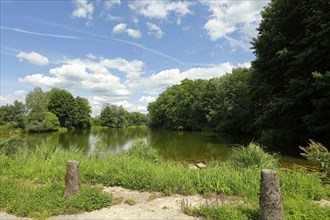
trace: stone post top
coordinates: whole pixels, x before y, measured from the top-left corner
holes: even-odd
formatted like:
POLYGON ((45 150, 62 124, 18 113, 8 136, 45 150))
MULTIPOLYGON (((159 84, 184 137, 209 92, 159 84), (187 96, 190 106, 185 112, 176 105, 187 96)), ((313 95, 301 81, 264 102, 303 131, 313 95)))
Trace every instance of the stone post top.
POLYGON ((79 161, 75 160, 69 160, 68 163, 78 163, 79 165, 79 161))
POLYGON ((264 174, 276 173, 277 172, 271 169, 262 169, 261 173, 262 172, 264 174))

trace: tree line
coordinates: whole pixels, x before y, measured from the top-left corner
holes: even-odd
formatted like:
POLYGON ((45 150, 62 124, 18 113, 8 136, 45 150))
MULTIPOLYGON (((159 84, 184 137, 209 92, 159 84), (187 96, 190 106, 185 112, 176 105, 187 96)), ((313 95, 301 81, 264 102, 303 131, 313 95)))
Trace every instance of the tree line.
POLYGON ((110 105, 105 105, 101 111, 101 115, 94 118, 91 117, 91 107, 87 99, 78 96, 74 97, 71 93, 63 89, 54 88, 48 92, 44 92, 41 88, 35 88, 34 90, 29 92, 26 97, 25 103, 17 101, 10 105, 5 105, 0 107, 0 126, 7 125, 14 128, 20 128, 30 132, 58 131, 60 127, 69 128, 88 129, 93 125, 98 125, 110 127, 124 127, 134 125, 141 125, 149 123, 146 115, 136 112, 127 112, 122 106, 110 105))
POLYGON ((237 68, 225 76, 208 80, 183 80, 180 85, 174 85, 162 93, 155 102, 149 104, 150 126, 158 128, 171 129, 201 130, 206 129, 229 132, 237 132, 254 134, 265 139, 289 142, 298 144, 305 143, 310 139, 318 140, 326 145, 330 145, 330 58, 329 54, 330 48, 330 1, 318 0, 314 1, 302 0, 285 1, 281 0, 273 0, 262 12, 262 20, 258 29, 258 36, 252 41, 252 48, 256 56, 251 68, 237 68))

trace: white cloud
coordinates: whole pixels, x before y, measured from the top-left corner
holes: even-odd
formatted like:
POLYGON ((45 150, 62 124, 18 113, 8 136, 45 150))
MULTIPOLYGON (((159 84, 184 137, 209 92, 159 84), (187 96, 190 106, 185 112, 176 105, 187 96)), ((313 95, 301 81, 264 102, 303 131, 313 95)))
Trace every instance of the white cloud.
POLYGON ((90 53, 86 55, 87 58, 92 59, 96 59, 96 56, 90 53))
POLYGON ((118 24, 114 27, 112 32, 115 33, 127 33, 128 35, 129 36, 135 38, 141 38, 142 36, 139 30, 131 29, 132 28, 127 28, 127 25, 123 23, 119 23, 121 24, 118 24))
POLYGON ((132 78, 136 78, 140 77, 142 69, 144 65, 145 64, 141 61, 137 60, 127 61, 126 59, 120 58, 116 58, 114 59, 102 59, 100 63, 104 66, 108 68, 115 69, 124 73, 127 74, 127 78, 131 79, 132 78))
POLYGON ((11 93, 5 95, 7 96, 4 96, 0 95, 0 106, 10 104, 14 104, 12 103, 16 100, 22 102, 26 101, 25 100, 25 96, 26 98, 27 92, 24 90, 18 90, 11 93))
POLYGON ((108 96, 121 97, 129 96, 130 94, 125 85, 121 83, 121 79, 110 72, 107 67, 99 62, 95 62, 88 60, 84 60, 77 59, 73 60, 67 60, 60 66, 49 70, 50 76, 42 74, 35 74, 29 75, 23 78, 19 78, 19 82, 23 82, 38 86, 45 88, 51 88, 55 87, 62 88, 72 88, 81 89, 93 92, 93 93, 102 95, 107 94, 108 96))
POLYGON ((94 11, 94 7, 92 3, 88 3, 88 1, 86 0, 73 0, 74 10, 72 13, 72 16, 76 18, 83 18, 89 20, 89 21, 92 20, 92 15, 94 11))
POLYGON ((211 15, 207 22, 205 23, 204 28, 207 32, 211 40, 215 41, 223 37, 227 39, 232 46, 240 47, 246 50, 248 50, 247 46, 246 46, 251 38, 256 36, 257 32, 256 29, 261 20, 260 10, 267 5, 269 1, 207 1, 202 3, 207 5, 211 14, 211 15), (235 32, 242 35, 240 40, 236 40, 232 38, 228 38, 228 35, 235 32), (241 43, 238 41, 243 41, 241 43))
POLYGON ((196 68, 192 68, 185 71, 181 71, 178 69, 173 69, 165 70, 155 73, 148 77, 142 78, 138 80, 134 81, 134 84, 128 85, 133 94, 134 91, 141 91, 149 95, 156 96, 170 86, 180 83, 180 81, 186 78, 191 79, 208 79, 222 76, 231 71, 235 66, 228 62, 212 66, 214 67, 196 68))
POLYGON ((192 13, 190 9, 189 8, 192 4, 191 2, 187 1, 172 1, 174 2, 166 1, 133 1, 129 3, 129 5, 130 9, 146 17, 150 18, 154 18, 164 20, 166 20, 168 16, 170 13, 174 13, 176 15, 177 23, 178 24, 182 23, 181 22, 181 18, 186 15, 192 13))
POLYGON ((21 61, 25 60, 32 64, 34 64, 40 66, 48 65, 49 63, 49 62, 48 58, 38 53, 33 51, 33 52, 28 53, 24 52, 21 52, 16 55, 17 58, 21 61))
POLYGON ((158 38, 162 38, 164 34, 164 33, 161 29, 160 27, 155 24, 148 22, 147 21, 147 26, 150 31, 150 32, 147 33, 150 34, 154 35, 158 38))
POLYGON ((139 98, 139 102, 146 104, 147 104, 156 100, 157 97, 153 96, 142 96, 139 98))
POLYGON ((110 9, 115 5, 117 4, 120 5, 121 4, 121 0, 104 0, 104 2, 105 8, 109 10, 110 9))

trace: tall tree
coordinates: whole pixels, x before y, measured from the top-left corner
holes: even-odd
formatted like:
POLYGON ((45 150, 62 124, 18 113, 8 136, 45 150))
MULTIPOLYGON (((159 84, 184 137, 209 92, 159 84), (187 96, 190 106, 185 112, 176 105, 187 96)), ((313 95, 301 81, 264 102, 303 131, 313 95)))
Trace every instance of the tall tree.
POLYGON ((58 130, 59 126, 59 122, 57 116, 50 112, 49 113, 47 107, 48 101, 47 94, 42 91, 41 88, 35 88, 34 90, 29 92, 25 100, 28 113, 26 121, 26 126, 27 130, 32 132, 47 131, 53 131, 58 130))
MULTIPOLYGON (((320 122, 310 120, 318 118, 312 113, 318 110, 318 115, 330 115, 329 105, 322 104, 322 109, 317 100, 323 100, 326 94, 317 89, 312 88, 315 86, 320 86, 317 80, 312 73, 317 72, 321 76, 326 78, 327 73, 330 69, 330 58, 329 54, 330 48, 330 2, 326 0, 317 0, 313 1, 307 0, 273 0, 270 4, 262 13, 262 20, 258 29, 259 33, 257 38, 253 42, 253 48, 256 55, 256 59, 252 64, 255 70, 251 83, 252 93, 255 103, 254 108, 256 111, 257 117, 254 125, 256 130, 260 130, 265 135, 269 137, 283 139, 284 136, 288 141, 297 142, 302 142, 306 141, 310 138, 314 138, 318 140, 326 140, 329 144, 329 134, 325 131, 330 129, 330 123, 329 118, 322 122, 322 126, 328 129, 313 129, 312 134, 309 126, 320 122)), ((322 91, 330 90, 330 84, 324 85, 322 91)))
POLYGON ((11 123, 14 128, 24 128, 25 126, 25 113, 26 111, 25 106, 23 103, 16 100, 15 100, 13 104, 11 105, 5 105, 0 107, 0 125, 3 125, 7 123, 11 123))
POLYGON ((61 128, 62 127, 74 127, 76 124, 77 107, 75 98, 73 97, 71 93, 65 90, 56 88, 51 90, 48 94, 48 100, 49 98, 48 106, 48 110, 57 116, 59 120, 61 128))
POLYGON ((90 117, 91 109, 91 108, 87 99, 79 97, 76 97, 76 109, 77 107, 76 115, 75 119, 76 117, 75 127, 78 128, 90 128, 91 124, 90 126, 91 116, 90 117))

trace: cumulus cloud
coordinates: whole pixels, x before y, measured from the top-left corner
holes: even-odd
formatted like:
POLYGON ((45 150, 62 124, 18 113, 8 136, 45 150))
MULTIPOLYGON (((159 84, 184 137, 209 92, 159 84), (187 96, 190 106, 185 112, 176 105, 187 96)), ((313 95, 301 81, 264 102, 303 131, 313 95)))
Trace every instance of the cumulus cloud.
POLYGON ((142 96, 139 98, 139 102, 146 104, 147 104, 156 100, 157 97, 153 96, 142 96))
POLYGON ((51 88, 55 87, 62 88, 71 88, 82 89, 90 91, 96 94, 107 94, 108 96, 121 97, 129 96, 130 94, 125 85, 121 83, 121 79, 110 72, 107 66, 104 65, 100 62, 95 62, 88 60, 74 59, 76 60, 68 60, 60 66, 49 70, 50 75, 40 74, 35 74, 29 75, 23 78, 19 78, 19 82, 23 82, 42 87, 51 88))
POLYGON ((139 30, 131 29, 132 28, 127 28, 127 25, 123 23, 119 23, 121 24, 118 24, 114 27, 112 32, 115 33, 127 33, 128 35, 129 36, 135 38, 141 38, 142 36, 139 30))
MULTIPOLYGON (((90 55, 91 59, 68 59, 60 61, 55 68, 51 68, 48 73, 38 73, 19 78, 19 82, 26 83, 46 89, 57 88, 69 89, 89 94, 88 99, 93 110, 93 115, 99 114, 103 105, 107 103, 121 105, 130 111, 138 111, 146 113, 148 104, 156 99, 156 97, 168 87, 178 83, 185 78, 192 79, 208 79, 221 76, 231 71, 236 66, 228 62, 206 67, 191 68, 183 71, 177 68, 164 70, 148 75, 143 75, 144 67, 144 63, 139 60, 128 60, 119 57, 110 59, 106 58, 99 59, 90 55), (133 95, 139 95, 139 98, 134 102, 133 95)), ((237 66, 250 67, 250 62, 239 64, 237 66)))
POLYGON ((211 15, 207 22, 205 23, 204 28, 207 32, 211 40, 215 41, 221 38, 226 37, 226 38, 232 46, 240 47, 246 50, 248 49, 246 45, 252 37, 255 37, 257 32, 256 29, 259 24, 261 20, 260 10, 269 3, 266 1, 207 1, 202 3, 207 5, 211 14, 211 15), (233 38, 229 38, 228 35, 235 32, 242 35, 240 39, 235 41, 233 38), (244 43, 240 43, 240 41, 245 41, 244 43))
POLYGON ((108 68, 115 69, 124 73, 128 76, 126 77, 130 79, 132 78, 136 78, 140 77, 144 64, 142 61, 137 60, 127 61, 126 59, 120 58, 116 58, 114 59, 102 59, 100 63, 104 66, 108 68))
POLYGON ((148 34, 150 35, 154 35, 158 38, 162 38, 164 34, 164 33, 161 29, 160 27, 155 24, 148 22, 147 21, 147 26, 149 30, 148 34))
POLYGON ((188 1, 172 1, 174 2, 166 1, 132 1, 129 5, 130 9, 137 12, 137 13, 149 18, 154 18, 164 20, 166 20, 168 16, 170 13, 174 13, 176 15, 177 23, 178 24, 182 23, 181 22, 181 18, 186 15, 192 13, 190 9, 189 8, 192 4, 188 1))
POLYGON ((180 83, 180 81, 186 78, 191 79, 208 79, 222 76, 231 71, 235 66, 228 62, 215 65, 212 67, 195 68, 191 68, 185 71, 181 71, 178 69, 171 69, 165 70, 155 73, 148 77, 142 78, 135 81, 133 85, 128 85, 132 91, 142 91, 146 94, 153 96, 157 95, 163 91, 168 87, 172 85, 180 83))
POLYGON ((29 53, 23 52, 21 52, 16 55, 17 58, 21 61, 25 60, 32 64, 40 66, 48 65, 49 63, 49 62, 48 58, 34 51, 29 53))
POLYGON ((4 105, 11 104, 16 100, 23 102, 25 101, 25 96, 26 98, 27 92, 24 90, 18 90, 11 93, 5 95, 7 96, 4 96, 0 95, 0 106, 4 105))
POLYGON ((92 15, 94 11, 94 7, 92 3, 88 3, 88 1, 86 0, 73 0, 74 10, 72 13, 72 16, 76 18, 83 18, 89 20, 89 21, 92 20, 92 15))

